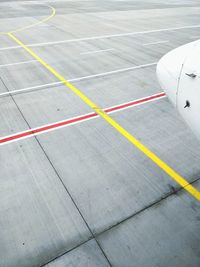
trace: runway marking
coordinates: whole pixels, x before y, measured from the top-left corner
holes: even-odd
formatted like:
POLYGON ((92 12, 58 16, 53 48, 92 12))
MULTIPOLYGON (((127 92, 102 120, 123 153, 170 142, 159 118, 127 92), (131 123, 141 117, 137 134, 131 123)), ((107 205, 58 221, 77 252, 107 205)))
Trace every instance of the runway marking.
POLYGON ((106 121, 120 134, 128 140, 133 146, 137 148, 152 161, 161 169, 167 174, 178 184, 191 194, 195 198, 200 202, 200 192, 194 187, 184 178, 175 171, 155 154, 144 145, 135 137, 132 135, 124 128, 112 118, 103 110, 99 107, 92 101, 82 92, 68 81, 60 74, 53 68, 48 64, 41 58, 32 50, 16 37, 12 33, 8 33, 8 36, 13 40, 19 45, 23 47, 26 51, 36 59, 48 70, 56 77, 61 81, 73 92, 89 106, 100 116, 106 121))
POLYGON ((0 68, 12 66, 26 64, 35 63, 33 62, 38 63, 38 61, 36 60, 28 60, 30 61, 25 61, 13 63, 5 64, 0 65, 0 68))
POLYGON ((92 51, 80 53, 80 55, 96 54, 99 53, 107 52, 115 50, 114 48, 110 48, 112 49, 108 49, 100 50, 92 51))
MULTIPOLYGON (((73 82, 85 80, 95 78, 102 77, 115 74, 138 69, 148 67, 153 66, 157 64, 155 61, 154 63, 150 63, 142 65, 135 66, 127 68, 120 69, 108 72, 101 73, 92 75, 69 79, 68 82, 73 82)), ((55 83, 50 83, 42 85, 31 87, 21 89, 17 90, 13 90, 8 92, 1 93, 0 96, 1 97, 16 94, 14 95, 19 94, 25 92, 37 90, 52 86, 54 86, 64 84, 64 82, 53 82, 55 83)))
MULTIPOLYGON (((52 45, 62 44, 74 42, 79 42, 92 40, 96 40, 110 38, 123 37, 128 36, 132 36, 142 34, 154 33, 159 32, 171 31, 185 29, 199 28, 200 26, 200 25, 190 25, 192 26, 187 26, 172 28, 167 28, 154 30, 146 31, 134 32, 124 33, 109 35, 96 36, 83 38, 72 39, 56 41, 39 43, 32 44, 28 44, 25 46, 30 47, 38 47, 52 45)), ((0 51, 2 50, 17 49, 21 48, 21 46, 10 46, 12 47, 1 48, 0 51)))
POLYGON ((168 43, 170 41, 157 41, 159 42, 155 42, 147 43, 143 44, 143 46, 155 45, 158 44, 168 43))
MULTIPOLYGON (((64 120, 49 124, 48 124, 35 128, 24 131, 0 138, 0 145, 4 145, 12 142, 21 140, 30 137, 45 133, 75 124, 99 117, 98 113, 93 112, 93 113, 84 114, 79 116, 64 120)), ((123 110, 137 106, 157 100, 166 97, 165 92, 161 92, 156 94, 142 98, 131 101, 118 105, 113 106, 108 108, 105 108, 103 112, 110 113, 118 112, 123 110)))

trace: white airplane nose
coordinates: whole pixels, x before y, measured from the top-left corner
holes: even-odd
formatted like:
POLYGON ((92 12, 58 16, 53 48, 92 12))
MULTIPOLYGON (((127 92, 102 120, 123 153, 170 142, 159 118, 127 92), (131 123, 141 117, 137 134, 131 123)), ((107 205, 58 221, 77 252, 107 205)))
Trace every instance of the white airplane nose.
POLYGON ((157 65, 157 76, 161 87, 167 95, 173 104, 176 106, 176 99, 179 81, 183 64, 188 53, 189 49, 188 45, 184 45, 184 46, 178 48, 171 51, 161 58, 157 65))

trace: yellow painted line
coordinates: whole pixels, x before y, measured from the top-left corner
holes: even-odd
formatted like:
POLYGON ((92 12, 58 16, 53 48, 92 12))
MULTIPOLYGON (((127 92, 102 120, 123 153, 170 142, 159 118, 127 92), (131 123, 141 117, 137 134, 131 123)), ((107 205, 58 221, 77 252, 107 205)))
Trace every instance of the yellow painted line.
POLYGON ((30 25, 23 27, 20 28, 13 31, 10 31, 10 33, 14 33, 22 31, 36 26, 48 21, 49 20, 53 17, 55 16, 56 12, 56 11, 52 6, 44 5, 47 7, 51 9, 51 14, 47 17, 42 20, 39 21, 30 25))
POLYGON ((61 75, 36 54, 28 47, 16 37, 11 33, 8 33, 9 37, 22 47, 31 55, 36 59, 47 69, 56 77, 61 81, 72 91, 80 98, 98 114, 114 128, 131 143, 147 156, 150 159, 166 173, 183 188, 187 191, 195 198, 199 201, 200 201, 200 192, 181 176, 176 172, 156 155, 151 151, 132 135, 120 125, 93 102, 84 94, 82 92, 69 82, 61 75))

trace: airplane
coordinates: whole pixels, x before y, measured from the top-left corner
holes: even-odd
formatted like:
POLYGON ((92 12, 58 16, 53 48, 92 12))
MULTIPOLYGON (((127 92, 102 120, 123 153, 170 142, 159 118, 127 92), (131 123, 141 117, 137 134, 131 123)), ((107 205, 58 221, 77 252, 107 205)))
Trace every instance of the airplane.
POLYGON ((170 100, 175 107, 197 137, 200 140, 200 40, 194 42, 186 44, 171 51, 165 55, 161 58, 157 65, 157 77, 162 89, 163 89, 170 100))

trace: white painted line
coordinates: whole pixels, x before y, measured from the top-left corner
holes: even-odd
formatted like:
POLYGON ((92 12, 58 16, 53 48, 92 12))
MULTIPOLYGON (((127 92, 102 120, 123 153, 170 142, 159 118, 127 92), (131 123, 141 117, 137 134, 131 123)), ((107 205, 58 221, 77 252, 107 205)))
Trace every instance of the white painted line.
POLYGON ((108 72, 106 72, 98 74, 91 75, 78 78, 72 79, 69 80, 69 82, 79 81, 88 79, 95 78, 99 77, 106 76, 118 73, 120 73, 133 70, 147 67, 156 65, 157 63, 158 62, 154 62, 152 63, 146 64, 132 67, 120 69, 108 72))
POLYGON ((40 46, 55 44, 68 43, 72 42, 76 42, 92 40, 96 40, 108 38, 120 37, 136 35, 141 34, 155 33, 156 32, 170 31, 184 29, 192 28, 196 28, 200 27, 200 25, 191 25, 193 26, 188 26, 172 28, 168 28, 153 30, 146 31, 132 32, 128 33, 124 33, 109 35, 96 36, 92 37, 81 38, 65 40, 61 41, 49 42, 36 44, 32 44, 28 45, 29 47, 40 46))
POLYGON ((155 42, 147 43, 143 44, 143 46, 155 45, 160 44, 167 43, 170 41, 159 41, 155 42))
POLYGON ((22 48, 21 46, 9 46, 11 47, 6 47, 0 48, 0 51, 10 50, 22 48))
POLYGON ((12 63, 0 65, 0 68, 11 66, 20 65, 25 64, 29 64, 35 62, 39 62, 36 60, 28 60, 30 61, 25 61, 14 63, 12 63))
POLYGON ((200 36, 190 36, 191 39, 200 39, 200 36))
MULTIPOLYGON (((92 112, 85 114, 81 115, 71 118, 44 125, 43 125, 39 127, 30 129, 3 137, 1 138, 0 136, 0 146, 4 145, 31 137, 45 133, 47 133, 53 131, 76 124, 90 120, 97 118, 100 118, 98 114, 94 112, 92 112)), ((109 114, 116 112, 118 112, 132 107, 137 106, 164 98, 166 96, 164 92, 160 92, 160 93, 134 100, 124 103, 107 108, 104 109, 104 113, 105 112, 109 114)))
MULTIPOLYGON (((77 78, 69 79, 68 80, 69 82, 73 82, 85 80, 94 78, 106 76, 118 73, 120 73, 137 69, 153 66, 157 64, 157 62, 155 62, 151 63, 142 65, 135 66, 127 68, 120 69, 108 72, 101 73, 87 76, 77 78)), ((42 85, 31 87, 11 91, 2 93, 1 92, 0 97, 16 94, 22 93, 24 92, 37 90, 42 89, 49 87, 55 86, 63 84, 62 82, 53 82, 55 83, 50 83, 42 85)))
POLYGON ((92 51, 80 53, 80 55, 94 54, 98 53, 107 52, 115 50, 116 49, 110 48, 112 49, 108 49, 100 50, 92 51))
MULTIPOLYGON (((97 40, 101 39, 110 38, 120 37, 131 36, 140 34, 144 34, 160 32, 171 31, 185 29, 199 28, 200 26, 200 25, 190 25, 192 26, 187 26, 170 28, 166 28, 153 30, 145 31, 133 32, 116 34, 108 35, 96 36, 83 38, 71 39, 58 41, 39 43, 31 44, 27 44, 28 47, 39 47, 43 46, 61 44, 66 43, 77 42, 93 40, 97 40)), ((11 47, 1 48, 0 51, 5 50, 23 48, 20 46, 13 46, 11 47)))
POLYGON ((34 91, 47 88, 50 87, 57 86, 63 84, 63 82, 53 82, 55 83, 50 83, 37 86, 30 87, 17 90, 13 90, 8 92, 1 93, 0 96, 1 97, 10 95, 14 95, 19 94, 24 92, 33 91, 34 91))

